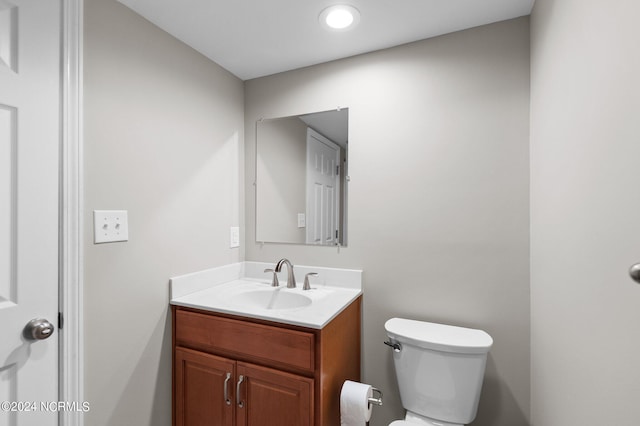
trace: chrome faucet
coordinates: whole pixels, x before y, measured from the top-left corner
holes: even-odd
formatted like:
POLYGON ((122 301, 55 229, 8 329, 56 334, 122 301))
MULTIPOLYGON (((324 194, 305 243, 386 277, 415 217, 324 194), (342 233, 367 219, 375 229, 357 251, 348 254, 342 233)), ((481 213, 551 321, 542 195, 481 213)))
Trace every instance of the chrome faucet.
POLYGON ((292 264, 291 263, 288 259, 283 258, 277 262, 275 269, 275 272, 279 273, 281 270, 283 264, 287 265, 288 269, 287 288, 296 288, 296 282, 292 264))

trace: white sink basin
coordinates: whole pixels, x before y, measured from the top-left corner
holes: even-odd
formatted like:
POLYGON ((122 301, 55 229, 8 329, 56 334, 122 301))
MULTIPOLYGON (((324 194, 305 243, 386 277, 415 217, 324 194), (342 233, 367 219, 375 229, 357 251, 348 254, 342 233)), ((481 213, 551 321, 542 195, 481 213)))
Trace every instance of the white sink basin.
POLYGON ((280 288, 275 289, 255 290, 236 294, 229 299, 229 303, 233 305, 240 306, 271 310, 280 310, 300 308, 311 305, 312 299, 302 294, 289 292, 280 288))
POLYGON ((283 285, 279 287, 271 287, 268 281, 264 280, 236 279, 171 299, 171 303, 175 305, 218 312, 222 313, 320 329, 361 294, 361 290, 357 288, 332 287, 319 284, 312 285, 312 290, 303 290, 299 287, 291 289, 283 285))

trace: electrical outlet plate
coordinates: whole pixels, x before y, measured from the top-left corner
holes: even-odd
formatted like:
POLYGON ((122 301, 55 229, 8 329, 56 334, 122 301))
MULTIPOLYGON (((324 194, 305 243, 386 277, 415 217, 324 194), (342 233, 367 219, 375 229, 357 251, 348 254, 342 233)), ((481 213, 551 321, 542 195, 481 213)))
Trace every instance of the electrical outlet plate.
POLYGON ((128 241, 128 212, 125 210, 94 210, 94 243, 96 244, 112 242, 119 242, 128 241))
POLYGON ((230 248, 236 248, 240 246, 240 231, 239 227, 230 227, 230 248))

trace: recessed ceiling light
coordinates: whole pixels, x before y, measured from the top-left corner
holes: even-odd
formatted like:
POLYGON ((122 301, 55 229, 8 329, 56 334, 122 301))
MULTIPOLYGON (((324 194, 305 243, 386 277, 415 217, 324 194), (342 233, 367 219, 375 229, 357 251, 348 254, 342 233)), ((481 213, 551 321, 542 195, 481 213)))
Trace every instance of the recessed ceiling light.
POLYGON ((320 24, 327 29, 334 31, 344 31, 352 28, 357 25, 360 19, 360 15, 358 10, 355 7, 347 5, 334 5, 336 6, 331 6, 325 9, 320 13, 319 18, 320 24))

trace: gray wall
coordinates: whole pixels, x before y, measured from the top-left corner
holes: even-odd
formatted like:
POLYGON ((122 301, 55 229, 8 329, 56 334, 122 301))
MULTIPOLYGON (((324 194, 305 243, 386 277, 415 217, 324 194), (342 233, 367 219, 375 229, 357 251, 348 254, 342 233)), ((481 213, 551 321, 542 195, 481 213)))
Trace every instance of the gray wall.
POLYGON ((243 253, 229 249, 229 227, 242 225, 241 195, 242 191, 243 86, 241 81, 113 0, 85 0, 84 78, 85 110, 85 171, 84 194, 85 210, 84 287, 86 399, 91 402, 91 411, 85 415, 86 426, 119 425, 158 426, 171 425, 171 338, 168 311, 168 277, 241 260, 243 253), (92 245, 92 213, 93 209, 126 209, 129 213, 130 242, 92 245))
POLYGON ((638 367, 640 310, 638 304, 640 289, 627 275, 628 266, 640 260, 639 184, 640 132, 640 55, 638 51, 640 3, 632 0, 598 1, 570 0, 536 0, 531 23, 531 246, 532 424, 537 426, 600 425, 632 426, 640 424, 640 371, 638 367))
POLYGON ((363 379, 385 391, 385 406, 375 409, 372 426, 381 426, 403 416, 388 348, 383 345, 385 320, 397 316, 486 329, 494 338, 476 425, 515 426, 528 424, 529 410, 529 112, 529 18, 520 18, 382 51, 245 82, 246 260, 274 262, 286 256, 295 264, 360 268, 364 270, 363 379), (254 208, 255 121, 263 115, 286 116, 338 107, 349 107, 350 134, 349 247, 340 249, 255 243, 254 208))
POLYGON ((297 117, 288 117, 270 120, 263 120, 257 124, 257 156, 256 203, 260 212, 256 219, 257 239, 260 241, 298 243, 304 244, 306 239, 306 228, 297 226, 297 214, 306 212, 307 124, 297 117))

